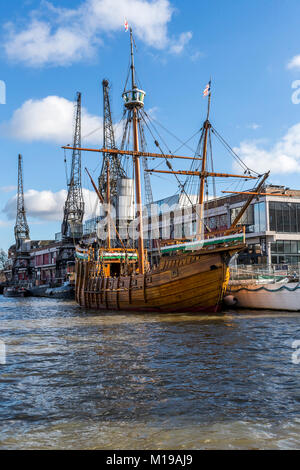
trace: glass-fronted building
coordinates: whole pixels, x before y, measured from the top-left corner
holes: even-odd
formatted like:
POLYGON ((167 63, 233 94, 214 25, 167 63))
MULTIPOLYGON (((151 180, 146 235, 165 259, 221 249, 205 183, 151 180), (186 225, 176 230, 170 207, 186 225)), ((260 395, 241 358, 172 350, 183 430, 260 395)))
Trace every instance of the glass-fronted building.
MULTIPOLYGON (((239 223, 246 226, 246 240, 248 247, 244 254, 240 254, 240 262, 249 263, 296 264, 300 263, 300 190, 293 190, 280 186, 269 185, 265 188, 264 192, 272 194, 267 196, 260 196, 253 200, 239 223)), ((228 218, 228 226, 232 223, 234 219, 243 205, 247 197, 243 195, 234 195, 227 197, 218 199, 217 202, 219 217, 227 214, 228 218)), ((213 202, 209 202, 207 210, 208 220, 213 216, 213 212, 217 210, 213 208, 213 202)))
MULTIPOLYGON (((260 196, 254 199, 240 220, 239 225, 245 225, 247 249, 239 257, 239 262, 243 264, 300 264, 300 190, 293 190, 280 186, 269 185, 263 191, 272 195, 260 196)), ((230 196, 217 198, 206 203, 204 213, 206 227, 213 231, 222 230, 229 228, 249 196, 241 194, 235 194, 230 196)), ((192 223, 192 234, 196 231, 195 213, 192 223)), ((157 202, 160 206, 168 203, 168 198, 157 202)), ((185 236, 184 231, 181 236, 185 236)))

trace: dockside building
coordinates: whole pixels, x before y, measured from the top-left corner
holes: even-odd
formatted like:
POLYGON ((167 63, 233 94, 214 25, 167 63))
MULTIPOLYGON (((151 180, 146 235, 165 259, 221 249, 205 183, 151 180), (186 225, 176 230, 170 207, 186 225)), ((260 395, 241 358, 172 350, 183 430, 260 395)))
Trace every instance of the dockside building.
MULTIPOLYGON (((254 199, 240 221, 240 225, 245 225, 247 249, 239 255, 239 262, 243 264, 290 264, 297 265, 300 261, 300 190, 294 190, 282 186, 268 185, 264 191, 273 194, 266 196, 259 196, 254 199)), ((228 229, 248 197, 243 194, 233 194, 208 201, 205 206, 204 216, 206 226, 213 231, 228 229)), ((177 202, 183 211, 189 209, 186 199, 182 200, 178 194, 177 202)), ((196 215, 194 211, 191 223, 191 232, 195 235, 196 225, 196 215)), ((166 207, 170 198, 157 201, 158 207, 166 207)), ((163 230, 164 218, 161 212, 160 234, 163 230)), ((180 232, 180 228, 172 227, 170 231, 180 232)), ((186 236, 182 227, 182 238, 186 236)), ((172 202, 176 201, 176 196, 172 202)))

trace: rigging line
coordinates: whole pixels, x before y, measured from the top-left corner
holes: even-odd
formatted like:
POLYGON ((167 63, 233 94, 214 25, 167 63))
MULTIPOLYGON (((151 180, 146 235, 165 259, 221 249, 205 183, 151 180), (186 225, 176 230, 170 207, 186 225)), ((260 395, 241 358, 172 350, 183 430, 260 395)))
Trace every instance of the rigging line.
MULTIPOLYGON (((150 175, 144 171, 144 189, 145 197, 147 204, 152 203, 153 203, 153 196, 151 184, 150 175)), ((145 152, 147 148, 147 144, 145 138, 144 130, 143 125, 141 119, 138 119, 138 123, 140 142, 142 151, 145 152)), ((142 157, 142 162, 144 170, 148 170, 148 161, 147 157, 142 157)), ((139 117, 139 112, 138 115, 139 117)))
POLYGON ((117 119, 116 125, 118 126, 122 124, 124 122, 124 118, 125 118, 127 111, 125 107, 124 110, 120 113, 118 113, 118 116, 122 116, 121 117, 117 119))
MULTIPOLYGON (((169 182, 168 178, 164 177, 160 175, 155 174, 151 176, 154 178, 158 178, 163 180, 169 182)), ((178 191, 178 187, 177 190, 175 191, 178 191)))
MULTIPOLYGON (((154 140, 154 142, 161 152, 164 157, 166 162, 167 162, 167 167, 170 164, 166 156, 165 156, 163 151, 150 128, 145 119, 145 115, 148 118, 149 122, 159 137, 163 142, 169 153, 172 154, 172 152, 170 151, 168 146, 154 125, 145 111, 143 109, 143 113, 141 113, 141 116, 152 137, 154 140)), ((188 195, 185 189, 186 180, 183 184, 182 184, 178 176, 174 175, 177 181, 177 182, 181 189, 181 192, 185 194, 191 204, 192 206, 193 204, 188 195)))
MULTIPOLYGON (((143 114, 141 112, 141 116, 145 123, 145 124, 149 131, 156 143, 156 145, 159 149, 161 153, 164 157, 166 162, 167 162, 167 166, 171 165, 168 159, 165 155, 163 151, 160 146, 159 142, 156 140, 154 135, 153 135, 152 131, 148 125, 145 119, 144 118, 143 114)), ((178 175, 174 174, 175 177, 179 185, 182 189, 184 192, 184 188, 178 177, 178 175)))
MULTIPOLYGON (((213 174, 214 172, 214 166, 213 159, 212 148, 212 144, 211 133, 209 129, 209 150, 211 163, 211 167, 213 174)), ((216 209, 216 186, 215 177, 212 178, 213 194, 215 202, 214 204, 216 209)))
POLYGON ((127 91, 126 90, 127 84, 129 77, 130 74, 131 62, 129 58, 128 67, 127 75, 126 79, 123 92, 127 91))
POLYGON ((215 128, 212 127, 212 131, 219 139, 224 145, 232 154, 241 164, 243 167, 259 176, 260 176, 260 174, 246 165, 243 161, 238 155, 225 140, 218 132, 215 128))
POLYGON ((230 146, 215 129, 212 128, 212 132, 215 134, 218 139, 232 155, 240 164, 244 169, 249 170, 251 169, 247 167, 247 166, 233 150, 230 146))
POLYGON ((144 111, 149 120, 155 121, 159 126, 167 132, 173 137, 177 140, 182 144, 179 148, 180 148, 183 146, 185 146, 195 154, 195 149, 194 149, 186 144, 199 133, 199 130, 190 138, 185 142, 180 139, 180 138, 170 131, 158 121, 155 118, 151 117, 144 111))
MULTIPOLYGON (((193 203, 190 198, 185 189, 185 182, 183 185, 181 182, 178 176, 179 175, 174 174, 175 178, 176 178, 177 182, 180 187, 182 191, 186 196, 192 207, 195 207, 196 213, 199 218, 200 216, 200 215, 197 211, 197 205, 193 204, 193 203)), ((164 157, 168 167, 171 165, 168 159, 163 152, 158 141, 156 141, 156 144, 159 149, 161 153, 164 157)), ((144 118, 143 114, 141 112, 141 116, 145 123, 145 124, 152 136, 154 138, 153 134, 147 123, 144 118)), ((208 228, 206 224, 204 222, 204 225, 208 228)))
MULTIPOLYGON (((144 117, 143 114, 149 119, 149 122, 158 134, 160 138, 160 136, 155 127, 151 122, 148 116, 144 110, 143 109, 143 113, 141 113, 141 116, 147 128, 151 135, 154 140, 154 142, 159 149, 161 153, 164 157, 166 162, 168 162, 167 165, 167 166, 170 164, 167 157, 165 155, 159 143, 156 139, 150 127, 144 117)), ((182 184, 177 176, 178 175, 174 175, 179 185, 182 189, 184 191, 183 185, 182 184)), ((165 142, 166 149, 167 148, 169 152, 168 146, 167 146, 165 142)))
POLYGON ((99 170, 97 169, 101 166, 99 165, 103 163, 101 162, 99 162, 95 168, 96 169, 92 170, 92 173, 95 173, 97 171, 95 170, 99 170))
MULTIPOLYGON (((199 188, 200 182, 198 179, 196 185, 195 183, 195 178, 192 176, 187 176, 185 182, 185 184, 190 190, 191 193, 193 189, 193 187, 196 187, 197 193, 199 193, 199 188)), ((204 135, 204 134, 202 131, 202 133, 199 140, 196 151, 196 154, 200 156, 201 154, 202 143, 204 135)), ((199 169, 199 165, 200 167, 202 163, 196 161, 192 163, 191 168, 192 169, 199 169)), ((203 131, 203 127, 200 129, 203 131)))
POLYGON ((159 168, 159 166, 160 168, 163 163, 163 160, 159 160, 161 161, 154 167, 152 168, 155 170, 159 168))
MULTIPOLYGON (((197 131, 186 141, 180 146, 174 150, 173 154, 175 154, 185 145, 191 140, 198 134, 202 132, 203 128, 203 127, 201 128, 197 131)), ((195 153, 195 155, 197 155, 197 149, 195 153)), ((200 153, 199 156, 201 156, 200 153)))
MULTIPOLYGON (((168 152, 168 153, 172 154, 171 149, 170 151, 169 147, 163 138, 157 130, 144 110, 142 110, 142 114, 141 112, 144 122, 146 123, 145 117, 142 115, 145 115, 149 121, 149 123, 153 128, 154 130, 165 146, 168 152)), ((154 144, 156 140, 153 134, 151 132, 151 134, 154 139, 154 144)), ((149 125, 148 128, 149 130, 149 125)))
MULTIPOLYGON (((180 188, 181 188, 181 193, 184 193, 192 206, 193 204, 185 188, 187 178, 186 178, 184 183, 181 182, 179 177, 176 175, 174 175, 180 188)), ((165 158, 165 161, 168 162, 166 166, 170 166, 168 160, 159 144, 150 128, 146 121, 144 116, 142 116, 143 120, 144 120, 145 124, 153 138, 156 145, 160 150, 162 154, 165 158)), ((173 154, 169 149, 168 145, 166 143, 163 138, 158 131, 145 111, 143 109, 143 114, 148 118, 149 122, 159 137, 163 142, 168 151, 172 154, 173 154)), ((194 161, 192 164, 193 165, 194 161)))
POLYGON ((102 129, 102 126, 101 126, 97 128, 87 134, 82 137, 82 141, 83 140, 96 132, 102 129))
POLYGON ((142 89, 142 83, 140 79, 139 75, 135 69, 135 74, 136 82, 139 88, 142 89))

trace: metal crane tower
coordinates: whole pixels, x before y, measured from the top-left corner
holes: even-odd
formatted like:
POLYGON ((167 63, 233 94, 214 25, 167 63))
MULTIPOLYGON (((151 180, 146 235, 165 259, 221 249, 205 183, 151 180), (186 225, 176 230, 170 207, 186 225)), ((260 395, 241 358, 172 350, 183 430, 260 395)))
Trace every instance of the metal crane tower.
POLYGON ((71 237, 76 238, 80 238, 82 231, 82 225, 84 213, 84 204, 81 179, 81 151, 79 150, 81 147, 81 93, 77 93, 75 120, 75 126, 73 146, 74 148, 72 155, 71 173, 69 182, 68 183, 68 193, 64 208, 64 217, 62 225, 62 237, 67 238, 71 237))
MULTIPOLYGON (((126 176, 121 164, 119 156, 116 154, 111 154, 107 153, 103 155, 103 159, 101 171, 99 179, 99 189, 101 194, 105 197, 107 182, 107 165, 109 162, 110 186, 110 193, 112 198, 117 197, 117 183, 119 179, 126 176)), ((112 149, 116 149, 115 138, 110 105, 109 90, 109 83, 107 79, 102 80, 103 94, 103 148, 112 149)))
POLYGON ((17 205, 17 210, 16 223, 14 228, 16 244, 16 249, 20 250, 22 246, 22 241, 30 239, 29 227, 27 221, 25 208, 24 201, 23 178, 22 157, 19 153, 18 160, 18 182, 17 205))

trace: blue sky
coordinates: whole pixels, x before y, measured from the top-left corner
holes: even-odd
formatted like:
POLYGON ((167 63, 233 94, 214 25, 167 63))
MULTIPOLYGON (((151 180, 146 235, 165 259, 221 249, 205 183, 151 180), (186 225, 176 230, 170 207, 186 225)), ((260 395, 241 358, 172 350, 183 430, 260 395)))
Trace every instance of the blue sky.
MULTIPOLYGON (((200 127, 204 117, 207 102, 202 92, 211 75, 213 95, 211 120, 216 128, 237 151, 250 167, 260 172, 271 168, 270 182, 299 188, 300 156, 300 105, 292 103, 293 82, 300 79, 300 56, 299 33, 300 4, 298 0, 215 0, 211 2, 163 0, 72 0, 72 8, 69 1, 11 1, 2 3, 0 79, 6 82, 6 104, 0 104, 1 171, 0 176, 0 247, 7 248, 13 241, 14 201, 18 152, 24 156, 24 180, 32 239, 51 238, 60 228, 61 211, 66 183, 62 146, 70 142, 72 133, 72 103, 77 91, 81 91, 85 112, 83 134, 101 126, 102 108, 101 81, 106 76, 112 83, 112 108, 115 123, 120 120, 122 113, 121 97, 128 65, 128 33, 124 32, 123 22, 125 15, 134 29, 137 44, 136 61, 138 76, 147 94, 145 109, 181 139, 186 140, 200 127)), ((155 198, 166 196, 177 190, 176 183, 154 176, 151 181, 155 198)), ((215 152, 215 169, 229 171, 233 170, 233 162, 217 144, 215 152)), ((88 166, 96 178, 99 165, 99 155, 85 152, 82 163, 88 166)), ((102 136, 100 130, 83 142, 90 146, 102 146, 102 136)), ((172 152, 179 145, 174 139, 164 135, 172 152)), ((94 193, 86 191, 90 212, 93 205, 94 193)), ((84 188, 92 190, 84 176, 84 188)), ((190 154, 189 149, 181 149, 180 153, 190 154)))

